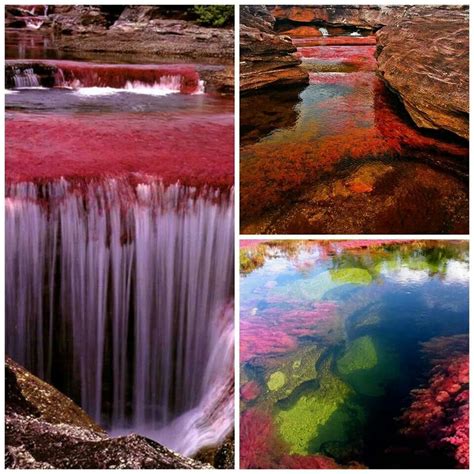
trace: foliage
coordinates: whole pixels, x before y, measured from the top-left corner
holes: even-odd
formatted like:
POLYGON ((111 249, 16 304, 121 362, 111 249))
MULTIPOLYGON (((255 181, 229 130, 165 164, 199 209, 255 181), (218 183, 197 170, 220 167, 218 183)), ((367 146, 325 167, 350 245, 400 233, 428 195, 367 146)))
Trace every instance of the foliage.
POLYGON ((234 16, 234 5, 195 5, 193 8, 194 12, 197 16, 197 22, 203 25, 207 26, 220 27, 228 25, 232 23, 234 16))

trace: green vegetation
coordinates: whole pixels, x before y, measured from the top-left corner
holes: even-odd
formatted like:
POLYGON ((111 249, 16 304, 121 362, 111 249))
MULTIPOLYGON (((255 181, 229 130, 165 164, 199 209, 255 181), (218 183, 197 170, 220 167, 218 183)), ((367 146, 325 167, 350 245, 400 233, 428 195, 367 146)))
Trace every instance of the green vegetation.
POLYGON ((234 5, 195 5, 193 8, 194 13, 197 15, 197 22, 202 25, 207 26, 219 27, 226 26, 232 24, 234 16, 234 5))
POLYGON ((340 374, 345 375, 349 374, 355 371, 361 370, 370 369, 376 366, 378 362, 376 349, 370 336, 364 336, 350 342, 346 351, 342 358, 338 360, 337 367, 340 374))
POLYGON ((365 285, 370 284, 372 280, 372 276, 366 269, 360 268, 339 268, 330 270, 331 276, 334 282, 342 283, 355 284, 361 284, 365 285))
POLYGON ((267 384, 268 388, 272 391, 274 391, 278 390, 284 386, 286 382, 286 377, 284 373, 280 371, 278 371, 271 374, 267 382, 267 384))
POLYGON ((344 354, 337 362, 337 369, 339 374, 343 380, 354 388, 360 394, 371 396, 380 396, 384 394, 386 385, 391 381, 399 377, 400 368, 398 355, 385 343, 381 341, 376 341, 372 336, 362 336, 349 343, 344 354))
POLYGON ((328 360, 321 369, 319 389, 309 393, 303 393, 288 410, 279 410, 276 416, 276 420, 281 437, 289 444, 290 454, 307 454, 317 451, 319 445, 329 439, 333 441, 346 439, 347 422, 349 414, 343 415, 344 408, 353 392, 351 388, 330 371, 331 360, 328 360), (324 439, 319 440, 319 436, 324 432, 324 439))

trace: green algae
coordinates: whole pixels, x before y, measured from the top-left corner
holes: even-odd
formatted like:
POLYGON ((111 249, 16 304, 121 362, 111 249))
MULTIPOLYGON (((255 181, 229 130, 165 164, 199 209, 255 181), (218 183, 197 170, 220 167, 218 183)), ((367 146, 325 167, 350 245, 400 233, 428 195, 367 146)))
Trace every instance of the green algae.
POLYGON ((346 375, 359 370, 370 369, 376 366, 378 362, 377 353, 372 338, 369 336, 364 336, 350 342, 345 353, 337 362, 337 367, 340 374, 346 375))
POLYGON ((267 382, 267 384, 268 388, 272 391, 274 391, 278 390, 284 386, 286 382, 286 377, 284 373, 280 371, 278 371, 271 374, 267 382))
POLYGON ((372 281, 372 276, 368 270, 363 268, 339 268, 330 270, 331 276, 334 282, 352 284, 369 285, 372 281))
POLYGON ((316 365, 323 351, 320 347, 312 345, 301 347, 297 352, 284 357, 277 357, 266 367, 261 367, 269 391, 263 396, 267 401, 278 402, 289 397, 298 386, 310 381, 314 381, 317 376, 316 365), (284 383, 281 383, 282 376, 277 373, 284 375, 284 383))
POLYGON ((319 378, 319 388, 311 393, 303 393, 292 406, 285 410, 281 410, 277 413, 275 418, 281 437, 289 446, 290 454, 308 454, 314 451, 315 441, 325 426, 333 420, 333 424, 326 427, 326 434, 323 441, 328 438, 337 439, 346 438, 344 426, 344 422, 336 414, 348 401, 349 397, 353 394, 353 390, 330 370, 332 359, 328 359, 323 368, 319 378))
POLYGON ((322 272, 308 279, 301 279, 292 282, 284 286, 279 287, 274 293, 280 296, 287 295, 292 298, 296 298, 313 301, 322 299, 328 292, 344 285, 366 285, 370 284, 372 280, 372 276, 366 269, 358 268, 340 268, 322 272))
POLYGON ((370 336, 362 336, 349 343, 345 352, 337 362, 336 366, 338 373, 344 381, 350 385, 359 394, 371 396, 381 396, 385 393, 386 385, 399 377, 400 370, 398 354, 387 344, 376 340, 370 336))

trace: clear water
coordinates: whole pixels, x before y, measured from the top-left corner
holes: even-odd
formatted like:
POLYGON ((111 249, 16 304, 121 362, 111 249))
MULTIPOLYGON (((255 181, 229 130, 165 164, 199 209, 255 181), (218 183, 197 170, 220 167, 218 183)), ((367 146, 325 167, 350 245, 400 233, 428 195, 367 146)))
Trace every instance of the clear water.
MULTIPOLYGON (((252 430, 253 419, 258 413, 271 427, 260 434, 261 458, 270 458, 280 467, 290 467, 291 456, 325 455, 344 465, 359 463, 373 468, 452 466, 444 453, 430 460, 404 445, 403 455, 395 449, 401 442, 399 417, 410 402, 410 391, 427 381, 429 366, 421 351, 421 344, 439 336, 468 335, 468 258, 467 243, 438 243, 418 242, 387 245, 382 243, 368 248, 346 243, 330 244, 291 241, 278 245, 261 245, 241 248, 241 394, 242 430, 252 430)), ((240 449, 243 467, 252 467, 252 454, 245 447, 240 449)))

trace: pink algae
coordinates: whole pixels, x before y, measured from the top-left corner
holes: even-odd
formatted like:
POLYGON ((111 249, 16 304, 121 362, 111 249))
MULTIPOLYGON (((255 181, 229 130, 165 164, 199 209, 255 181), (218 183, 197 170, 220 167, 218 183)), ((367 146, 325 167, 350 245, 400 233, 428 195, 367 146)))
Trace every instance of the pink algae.
POLYGON ((6 181, 49 180, 62 177, 71 178, 119 177, 137 173, 150 175, 161 179, 167 184, 179 181, 187 185, 208 185, 228 187, 233 184, 234 161, 233 156, 233 115, 229 113, 206 115, 197 114, 193 115, 169 117, 162 115, 147 114, 143 117, 128 113, 116 114, 111 118, 105 115, 99 116, 79 115, 47 116, 16 114, 6 122, 6 181))
MULTIPOLYGON (((260 313, 254 314, 248 310, 241 316, 240 339, 240 357, 242 363, 262 355, 288 353, 298 348, 298 338, 304 336, 313 336, 319 334, 326 334, 334 324, 337 313, 337 305, 332 302, 313 303, 313 308, 299 309, 290 309, 281 306, 268 308, 260 313)), ((296 307, 299 302, 295 302, 296 307)))
POLYGON ((412 391, 412 403, 404 412, 401 418, 404 426, 402 432, 407 436, 425 440, 429 448, 435 450, 443 449, 451 452, 458 468, 469 468, 469 357, 468 353, 460 354, 457 350, 460 340, 458 336, 453 336, 451 340, 455 344, 450 344, 450 338, 436 338, 425 344, 425 352, 431 354, 434 365, 428 384, 412 391))

